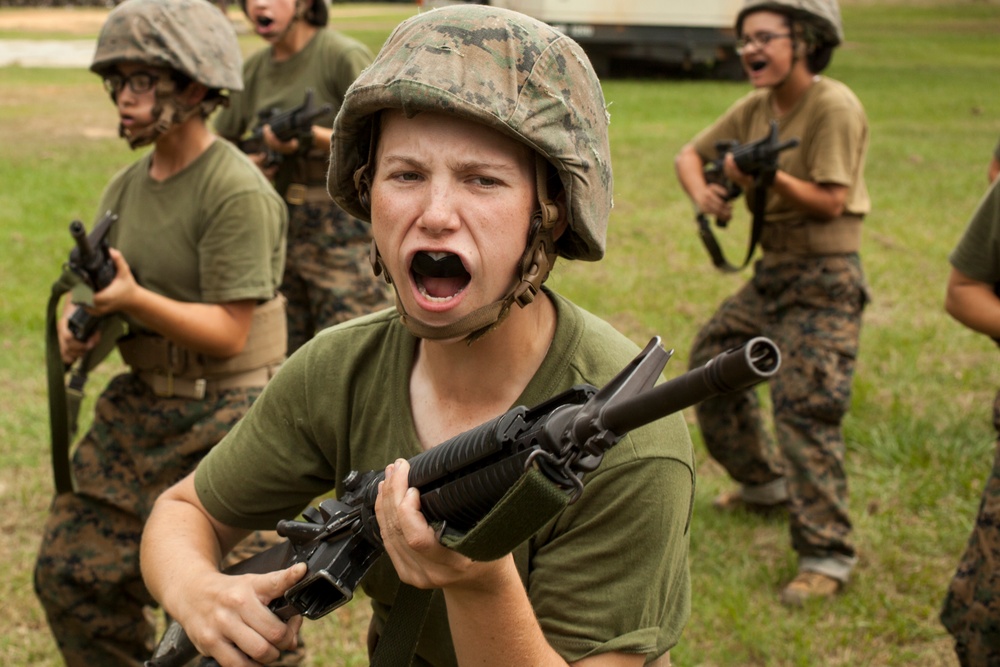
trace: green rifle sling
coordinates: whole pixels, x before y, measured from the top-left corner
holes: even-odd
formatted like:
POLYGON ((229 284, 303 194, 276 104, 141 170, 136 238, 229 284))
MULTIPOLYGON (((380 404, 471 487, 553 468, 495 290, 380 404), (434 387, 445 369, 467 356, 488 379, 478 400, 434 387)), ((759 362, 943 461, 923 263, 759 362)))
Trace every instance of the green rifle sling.
POLYGON ((774 173, 770 173, 768 177, 762 177, 761 182, 755 186, 755 204, 753 208, 751 229, 747 252, 744 261, 738 266, 732 264, 727 260, 712 231, 708 217, 703 213, 698 214, 697 219, 699 236, 710 256, 714 266, 722 272, 731 273, 739 272, 749 264, 760 238, 763 226, 767 191, 774 178, 774 173))
POLYGON ((52 286, 46 310, 46 371, 48 390, 49 416, 51 443, 51 456, 56 495, 74 491, 74 486, 69 457, 71 440, 76 434, 78 416, 83 397, 83 391, 89 371, 106 358, 114 348, 115 342, 122 332, 122 321, 116 317, 103 318, 100 325, 101 343, 88 352, 69 370, 61 357, 58 336, 58 306, 62 296, 73 289, 79 282, 79 278, 67 268, 52 286), (67 388, 66 371, 70 372, 70 387, 67 388))

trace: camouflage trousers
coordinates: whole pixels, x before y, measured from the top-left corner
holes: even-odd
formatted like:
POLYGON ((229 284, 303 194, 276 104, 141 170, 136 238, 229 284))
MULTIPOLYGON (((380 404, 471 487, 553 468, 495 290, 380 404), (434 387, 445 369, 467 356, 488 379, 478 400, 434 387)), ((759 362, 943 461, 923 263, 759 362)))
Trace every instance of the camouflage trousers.
MULTIPOLYGON (((998 439, 992 469, 983 491, 975 524, 964 554, 949 587, 939 619, 954 639, 956 653, 962 667, 974 667, 1000 664, 1000 439, 998 439)), ((997 393, 993 409, 993 424, 1000 437, 1000 393, 997 393)))
MULTIPOLYGON (((113 379, 97 401, 93 424, 78 444, 71 462, 78 491, 55 496, 46 522, 35 571, 35 590, 68 667, 140 666, 152 653, 155 629, 154 601, 143 584, 139 567, 139 547, 142 530, 157 496, 194 469, 203 456, 235 425, 262 390, 258 389, 235 389, 207 395, 203 400, 158 397, 134 374, 122 374, 113 379)), ((275 541, 276 534, 251 535, 261 546, 275 541)))
POLYGON ((369 260, 371 238, 369 225, 348 215, 330 201, 289 206, 289 224, 286 263, 280 291, 287 298, 288 354, 292 353, 322 329, 392 305, 388 287, 382 279, 375 276, 369 260))
POLYGON ((752 390, 704 401, 695 408, 698 423, 709 452, 742 486, 756 487, 787 480, 791 542, 800 559, 800 568, 818 570, 844 580, 854 563, 855 549, 847 539, 852 527, 848 514, 848 490, 841 423, 849 405, 863 310, 868 298, 859 258, 854 254, 769 263, 767 258, 757 262, 752 280, 726 301, 698 334, 691 354, 690 367, 700 366, 716 355, 761 335, 771 338, 781 349, 781 368, 769 382, 775 434, 772 438, 765 426, 757 393, 752 390), (819 567, 803 567, 803 561, 815 563, 837 561, 831 572, 819 567))

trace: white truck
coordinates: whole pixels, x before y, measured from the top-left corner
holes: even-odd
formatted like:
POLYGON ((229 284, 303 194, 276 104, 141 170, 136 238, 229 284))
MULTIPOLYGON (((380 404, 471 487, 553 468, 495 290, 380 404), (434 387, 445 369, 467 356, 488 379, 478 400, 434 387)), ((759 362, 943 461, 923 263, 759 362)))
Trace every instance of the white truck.
MULTIPOLYGON (((704 70, 720 77, 739 78, 743 74, 735 48, 734 21, 742 0, 463 0, 512 9, 546 22, 575 39, 585 49, 599 75, 607 75, 614 66, 642 64, 680 68, 686 71, 704 70)), ((417 0, 418 4, 428 8, 445 4, 455 4, 456 0, 417 0)))

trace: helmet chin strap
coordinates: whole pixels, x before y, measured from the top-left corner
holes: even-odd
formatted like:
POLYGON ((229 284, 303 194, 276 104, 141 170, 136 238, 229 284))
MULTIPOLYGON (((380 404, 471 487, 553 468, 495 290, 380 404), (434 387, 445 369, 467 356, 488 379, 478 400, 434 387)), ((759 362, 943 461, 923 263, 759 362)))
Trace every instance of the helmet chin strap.
MULTIPOLYGON (((779 88, 785 84, 789 79, 795 66, 802 58, 799 54, 799 37, 796 31, 797 23, 793 21, 789 25, 789 29, 792 35, 791 39, 793 56, 789 70, 778 84, 773 88, 779 88)), ((802 43, 806 46, 806 58, 808 58, 808 54, 810 43, 807 39, 803 39, 802 43)))
POLYGON ((154 122, 136 131, 130 130, 119 124, 119 136, 125 139, 133 150, 153 143, 172 126, 183 122, 192 116, 200 112, 205 105, 210 105, 206 110, 206 116, 220 103, 214 100, 205 102, 189 107, 182 105, 177 98, 175 82, 165 78, 156 84, 156 101, 151 112, 154 118, 154 122))
MULTIPOLYGON (((304 0, 296 0, 294 12, 292 18, 286 26, 277 36, 275 41, 278 42, 284 39, 293 28, 297 22, 304 19, 310 8, 310 5, 304 0)), ((316 2, 320 2, 325 0, 313 0, 316 2)))
MULTIPOLYGON (((549 199, 546 182, 547 174, 547 162, 538 154, 536 160, 536 176, 537 194, 540 207, 532 216, 526 248, 519 263, 518 276, 509 292, 497 301, 477 309, 455 322, 445 325, 433 325, 419 320, 406 312, 399 297, 398 289, 384 264, 373 239, 370 259, 375 275, 385 274, 386 281, 393 286, 395 293, 395 304, 404 325, 414 336, 431 340, 442 340, 463 338, 469 345, 496 328, 510 313, 511 308, 515 303, 522 308, 533 302, 554 264, 556 257, 554 230, 559 220, 559 210, 556 204, 549 199)), ((367 191, 362 190, 363 202, 368 196, 367 191)))

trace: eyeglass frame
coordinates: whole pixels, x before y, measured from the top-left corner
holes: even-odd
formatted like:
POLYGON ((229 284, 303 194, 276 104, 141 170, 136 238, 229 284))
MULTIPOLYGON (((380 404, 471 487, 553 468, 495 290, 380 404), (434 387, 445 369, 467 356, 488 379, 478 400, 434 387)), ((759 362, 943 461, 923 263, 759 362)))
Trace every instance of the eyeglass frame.
POLYGON ((770 42, 776 39, 793 37, 793 33, 781 33, 761 32, 754 35, 741 37, 736 40, 735 49, 736 53, 741 54, 745 52, 750 46, 754 46, 759 49, 765 49, 770 42))
POLYGON ((148 92, 154 89, 161 77, 148 71, 140 70, 126 76, 119 73, 109 74, 103 78, 103 83, 106 91, 113 96, 118 95, 126 85, 133 94, 140 95, 148 92), (144 84, 136 87, 136 80, 143 77, 148 78, 148 85, 144 84))

